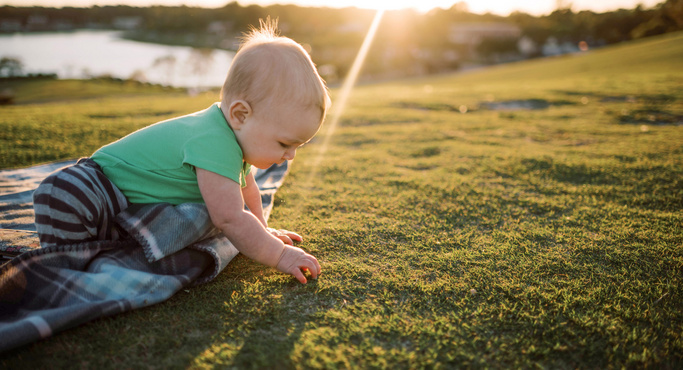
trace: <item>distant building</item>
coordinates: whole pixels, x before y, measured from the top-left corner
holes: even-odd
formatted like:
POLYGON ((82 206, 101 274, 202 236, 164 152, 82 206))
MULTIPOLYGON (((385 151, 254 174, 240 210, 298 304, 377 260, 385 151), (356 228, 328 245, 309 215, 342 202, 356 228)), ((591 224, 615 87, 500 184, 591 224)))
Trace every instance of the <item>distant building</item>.
POLYGON ((527 36, 523 36, 518 40, 517 46, 521 54, 525 56, 525 57, 529 57, 538 54, 538 46, 531 38, 527 36))
POLYGON ((495 22, 497 23, 473 23, 455 24, 450 27, 448 38, 449 41, 455 44, 474 46, 479 45, 483 40, 490 39, 518 39, 521 35, 521 29, 515 25, 507 23, 495 22))
POLYGON ((133 30, 139 28, 142 24, 144 18, 137 16, 133 16, 127 17, 121 16, 123 17, 118 17, 114 18, 112 24, 114 28, 124 30, 133 30))
POLYGON ((335 30, 336 32, 337 33, 342 34, 363 33, 366 31, 366 27, 368 27, 362 22, 359 21, 355 22, 350 22, 337 26, 335 30))
POLYGON ((206 28, 206 32, 210 35, 220 36, 224 36, 231 32, 235 26, 235 22, 231 21, 212 21, 206 28))
MULTIPOLYGON (((477 48, 485 41, 493 40, 512 41, 519 40, 522 34, 521 28, 513 24, 500 22, 491 22, 489 23, 469 23, 455 24, 451 25, 447 39, 453 44, 458 46, 462 53, 462 59, 475 60, 482 58, 477 48)), ((506 52, 496 55, 494 59, 498 62, 513 60, 519 56, 518 49, 512 53, 506 52)))
POLYGON ((47 16, 40 14, 31 14, 27 19, 25 29, 29 31, 44 31, 48 29, 49 23, 49 19, 47 16))
POLYGON ((23 25, 19 20, 13 19, 0 19, 0 32, 18 32, 22 31, 23 27, 23 25))
POLYGON ((551 36, 546 41, 542 48, 542 54, 545 56, 552 56, 565 54, 574 53, 579 51, 579 47, 573 43, 565 42, 560 44, 556 38, 551 36))
POLYGON ((71 21, 67 20, 59 19, 52 22, 51 28, 54 30, 60 31, 64 31, 71 30, 75 28, 74 24, 71 21))

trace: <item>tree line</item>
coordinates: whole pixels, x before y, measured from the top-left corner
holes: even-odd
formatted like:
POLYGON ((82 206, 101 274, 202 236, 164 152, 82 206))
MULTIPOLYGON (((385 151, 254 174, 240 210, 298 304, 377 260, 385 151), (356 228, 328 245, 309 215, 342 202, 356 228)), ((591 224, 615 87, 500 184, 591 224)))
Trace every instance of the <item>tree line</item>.
MULTIPOLYGON (((144 41, 228 49, 236 48, 236 39, 251 26, 268 17, 278 18, 282 33, 305 45, 318 65, 331 67, 331 72, 342 76, 350 66, 374 15, 374 11, 355 8, 300 7, 295 5, 243 6, 234 1, 214 9, 183 6, 155 6, 147 7, 117 6, 95 6, 88 8, 64 7, 60 8, 0 6, 0 31, 13 31, 7 24, 27 30, 44 30, 90 28, 126 28, 126 37, 144 41), (128 24, 115 22, 122 19, 132 20, 128 24)), ((482 24, 505 23, 517 26, 521 33, 515 37, 483 40, 476 51, 479 59, 493 54, 514 52, 520 37, 524 37, 537 45, 543 45, 551 38, 560 43, 583 44, 594 47, 676 31, 683 29, 683 0, 667 0, 651 8, 622 9, 601 13, 586 11, 575 12, 569 7, 557 9, 550 14, 537 16, 516 12, 505 17, 492 14, 475 14, 469 12, 465 3, 460 2, 447 9, 436 8, 426 13, 408 10, 387 11, 380 26, 375 43, 365 69, 370 74, 382 71, 401 71, 405 75, 421 69, 427 72, 455 68, 468 58, 474 58, 470 50, 463 50, 466 46, 454 44, 450 36, 453 25, 478 23, 482 24)))

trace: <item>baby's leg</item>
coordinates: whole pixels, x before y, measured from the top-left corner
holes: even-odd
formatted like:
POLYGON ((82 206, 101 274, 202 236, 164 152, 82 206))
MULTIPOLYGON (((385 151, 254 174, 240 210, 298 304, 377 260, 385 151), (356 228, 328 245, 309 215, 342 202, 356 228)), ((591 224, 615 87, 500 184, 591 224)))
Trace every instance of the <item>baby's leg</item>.
POLYGON ((36 227, 42 247, 69 244, 95 240, 115 240, 120 237, 118 228, 114 222, 114 217, 129 205, 125 197, 101 171, 95 162, 87 158, 81 160, 76 164, 60 170, 48 176, 39 186, 33 194, 36 227))

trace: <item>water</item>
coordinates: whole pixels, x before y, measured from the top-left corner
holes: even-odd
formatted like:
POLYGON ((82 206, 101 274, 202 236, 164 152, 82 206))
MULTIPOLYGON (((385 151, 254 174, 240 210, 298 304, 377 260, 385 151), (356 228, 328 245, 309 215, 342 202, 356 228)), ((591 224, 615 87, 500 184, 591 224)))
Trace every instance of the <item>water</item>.
POLYGON ((0 36, 0 58, 11 57, 19 59, 22 63, 24 73, 56 73, 59 78, 86 78, 106 75, 124 79, 133 78, 142 81, 180 87, 201 88, 222 86, 234 53, 216 49, 198 49, 180 46, 170 46, 132 41, 121 39, 119 31, 104 31, 82 30, 67 33, 14 34, 0 36))

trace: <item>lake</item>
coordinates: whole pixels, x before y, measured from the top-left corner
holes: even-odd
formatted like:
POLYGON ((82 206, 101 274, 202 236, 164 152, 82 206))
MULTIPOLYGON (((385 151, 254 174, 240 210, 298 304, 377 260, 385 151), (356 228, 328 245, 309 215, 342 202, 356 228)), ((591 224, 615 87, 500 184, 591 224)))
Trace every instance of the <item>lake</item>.
POLYGON ((196 88, 217 87, 222 86, 234 53, 229 51, 214 49, 196 49, 191 47, 163 45, 139 42, 122 39, 119 31, 80 30, 72 32, 0 35, 0 58, 7 57, 17 58, 23 63, 24 73, 56 73, 59 78, 88 78, 106 75, 124 79, 132 78, 142 81, 180 87, 196 88))

